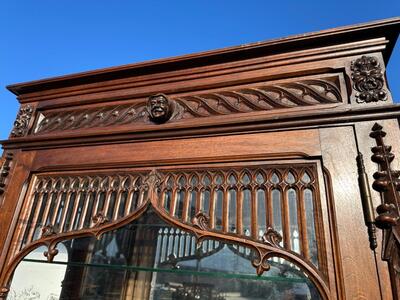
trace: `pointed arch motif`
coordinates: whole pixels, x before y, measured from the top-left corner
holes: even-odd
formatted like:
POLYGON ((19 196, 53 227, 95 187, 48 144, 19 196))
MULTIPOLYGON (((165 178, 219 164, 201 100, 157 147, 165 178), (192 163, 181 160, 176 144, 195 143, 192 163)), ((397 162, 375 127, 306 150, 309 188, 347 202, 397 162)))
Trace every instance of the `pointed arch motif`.
MULTIPOLYGON (((267 211, 264 212, 267 219, 265 231, 260 234, 257 226, 257 190, 261 188, 267 192, 277 188, 283 196, 288 187, 295 187, 299 194, 304 189, 311 189, 316 184, 315 167, 312 163, 307 165, 281 165, 271 166, 267 165, 246 167, 179 169, 142 170, 129 172, 75 175, 37 175, 33 180, 20 220, 20 225, 14 237, 14 243, 7 259, 6 271, 1 281, 3 288, 8 288, 13 272, 20 261, 32 250, 41 246, 46 246, 47 250, 44 254, 50 263, 58 252, 57 244, 63 241, 81 237, 92 236, 99 238, 102 234, 119 228, 132 222, 138 218, 151 206, 163 220, 181 230, 194 234, 199 245, 206 240, 215 240, 249 248, 257 255, 251 262, 259 275, 270 269, 268 259, 272 257, 280 257, 300 267, 309 277, 317 287, 323 298, 327 299, 329 294, 324 270, 317 267, 325 264, 314 265, 310 259, 307 251, 303 249, 298 254, 280 243, 287 235, 276 231, 267 211), (240 193, 244 188, 250 191, 248 195, 250 207, 251 234, 248 234, 239 227, 243 225, 243 216, 241 212, 244 196, 240 193), (229 213, 229 193, 230 189, 236 191, 236 210, 233 214, 236 218, 237 229, 232 231, 227 228, 229 213), (217 190, 222 193, 222 226, 218 227, 210 216, 215 217, 217 190), (209 191, 208 210, 204 211, 199 203, 201 191, 209 191), (193 191, 197 192, 194 218, 189 209, 193 191), (300 178, 306 171, 312 180, 305 184, 300 178), (177 214, 175 209, 178 199, 182 202, 182 212, 177 214), (291 171, 294 182, 288 183, 285 179, 291 171), (278 181, 271 180, 273 174, 277 174, 278 181), (165 201, 166 193, 170 193, 170 201, 165 201), (258 174, 262 174, 263 180, 256 181, 258 174), (42 229, 40 234, 35 233, 38 228, 42 229), (179 191, 184 195, 180 198, 179 191)), ((271 208, 271 200, 266 192, 266 210, 271 208)), ((288 212, 282 211, 283 216, 288 212)), ((318 224, 316 219, 313 224, 318 224)))

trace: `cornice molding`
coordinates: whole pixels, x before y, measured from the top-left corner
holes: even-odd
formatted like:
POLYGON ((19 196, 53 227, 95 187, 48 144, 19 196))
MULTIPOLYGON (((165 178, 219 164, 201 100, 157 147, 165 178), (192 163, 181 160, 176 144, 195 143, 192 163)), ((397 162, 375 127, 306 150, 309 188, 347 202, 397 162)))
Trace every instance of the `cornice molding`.
POLYGON ((213 117, 211 122, 206 122, 202 124, 185 122, 185 126, 177 126, 179 123, 172 123, 161 126, 155 125, 147 125, 138 129, 134 132, 128 129, 111 131, 94 130, 81 133, 68 132, 62 135, 58 133, 36 136, 23 137, 0 141, 5 149, 41 149, 41 148, 89 145, 95 145, 107 143, 132 143, 146 141, 208 136, 227 135, 243 133, 251 133, 304 128, 312 128, 334 124, 338 125, 358 122, 400 118, 400 104, 395 104, 380 106, 361 106, 357 105, 326 105, 326 107, 312 108, 305 110, 293 110, 285 114, 277 114, 265 112, 258 112, 241 115, 239 119, 237 115, 213 117))
MULTIPOLYGON (((335 45, 345 49, 350 49, 343 44, 356 44, 361 41, 383 39, 388 45, 382 49, 386 62, 389 57, 399 31, 400 23, 400 17, 362 24, 342 27, 267 41, 222 49, 163 59, 86 72, 12 85, 7 88, 22 99, 24 94, 39 92, 43 94, 45 91, 83 85, 88 85, 100 82, 106 83, 111 80, 159 74, 172 71, 187 70, 193 68, 210 67, 218 65, 217 69, 221 69, 221 64, 244 61, 262 57, 266 58, 265 53, 273 53, 277 55, 284 55, 285 60, 289 59, 292 49, 298 49, 297 54, 304 55, 309 51, 314 51, 320 47, 330 47, 335 45)), ((339 49, 331 49, 333 54, 339 49)))

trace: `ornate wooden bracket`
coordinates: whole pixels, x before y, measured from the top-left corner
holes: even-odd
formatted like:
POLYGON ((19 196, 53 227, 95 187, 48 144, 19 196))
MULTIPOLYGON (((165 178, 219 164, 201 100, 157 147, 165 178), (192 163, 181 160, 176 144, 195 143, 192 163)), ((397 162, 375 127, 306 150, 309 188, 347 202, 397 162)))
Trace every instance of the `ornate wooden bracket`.
POLYGON ((399 220, 400 214, 400 201, 399 197, 400 185, 400 171, 396 170, 392 170, 390 165, 395 157, 391 151, 392 147, 385 145, 383 139, 386 135, 381 125, 375 123, 370 134, 376 141, 377 146, 372 148, 373 156, 370 158, 379 165, 379 171, 374 173, 374 179, 373 188, 381 194, 382 200, 382 204, 377 207, 377 211, 378 215, 375 220, 376 226, 384 231, 383 232, 382 259, 388 261, 392 285, 394 299, 400 299, 400 273, 396 270, 400 270, 400 224, 399 220))
POLYGON ((381 68, 377 58, 372 56, 363 56, 351 62, 351 68, 352 72, 351 76, 353 80, 353 88, 357 91, 356 96, 355 94, 358 103, 367 103, 374 102, 383 101, 387 100, 387 91, 383 88, 384 84, 384 74, 381 68))

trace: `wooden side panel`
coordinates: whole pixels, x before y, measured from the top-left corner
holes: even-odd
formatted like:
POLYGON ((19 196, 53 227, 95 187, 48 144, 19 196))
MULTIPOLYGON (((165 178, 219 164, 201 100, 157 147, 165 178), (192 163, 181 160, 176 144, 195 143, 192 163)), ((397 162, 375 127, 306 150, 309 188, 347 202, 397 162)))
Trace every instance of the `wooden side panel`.
POLYGON ((318 130, 299 130, 299 131, 265 133, 202 138, 197 138, 169 141, 169 140, 123 144, 118 144, 45 150, 38 151, 34 165, 34 169, 48 169, 48 167, 60 169, 79 165, 80 168, 88 168, 98 166, 116 167, 126 165, 132 166, 139 165, 155 165, 163 163, 186 163, 203 161, 207 162, 239 159, 246 160, 258 158, 293 157, 320 156, 319 137, 318 130))
MULTIPOLYGON (((372 184, 374 180, 372 176, 378 169, 378 165, 370 160, 372 153, 370 148, 376 145, 375 139, 368 137, 375 122, 364 122, 356 124, 357 135, 359 147, 360 150, 364 156, 365 167, 370 181, 371 194, 374 208, 381 204, 380 194, 372 189, 372 184)), ((400 140, 399 125, 397 120, 387 120, 378 122, 384 129, 387 135, 384 139, 386 144, 392 146, 392 151, 395 155, 395 159, 391 164, 394 170, 400 169, 400 140)), ((382 231, 377 228, 377 237, 378 247, 376 250, 377 253, 378 267, 384 299, 392 299, 392 294, 387 263, 381 260, 382 246, 382 231)))
POLYGON ((348 127, 341 127, 320 129, 322 155, 324 166, 330 173, 332 180, 332 184, 334 200, 336 205, 335 210, 337 221, 337 227, 343 271, 345 291, 346 299, 381 299, 373 252, 369 248, 368 236, 364 223, 362 206, 359 192, 356 159, 357 154, 353 130, 350 126, 348 127))
POLYGON ((5 191, 4 198, 0 207, 1 208, 0 221, 0 271, 3 266, 4 261, 10 241, 11 235, 8 235, 9 230, 13 230, 17 219, 17 215, 22 204, 22 199, 24 195, 24 190, 26 189, 26 185, 30 172, 30 168, 35 152, 25 153, 20 152, 14 155, 13 164, 11 171, 11 176, 5 191))

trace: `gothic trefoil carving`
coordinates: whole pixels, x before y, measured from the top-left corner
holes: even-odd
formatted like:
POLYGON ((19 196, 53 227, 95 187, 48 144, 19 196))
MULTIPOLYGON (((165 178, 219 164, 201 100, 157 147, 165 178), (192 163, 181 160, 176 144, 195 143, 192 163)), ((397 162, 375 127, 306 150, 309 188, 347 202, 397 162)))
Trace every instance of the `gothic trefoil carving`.
POLYGON ((355 94, 358 103, 367 103, 374 102, 383 101, 387 100, 387 93, 383 87, 384 85, 384 74, 381 68, 377 58, 372 56, 363 56, 351 62, 351 68, 352 72, 351 76, 353 81, 353 88, 357 91, 356 96, 355 94))
POLYGON ((14 126, 11 132, 10 136, 13 137, 18 137, 25 136, 27 133, 29 125, 30 120, 33 114, 33 109, 30 105, 26 105, 21 107, 17 115, 16 119, 14 123, 14 126))

